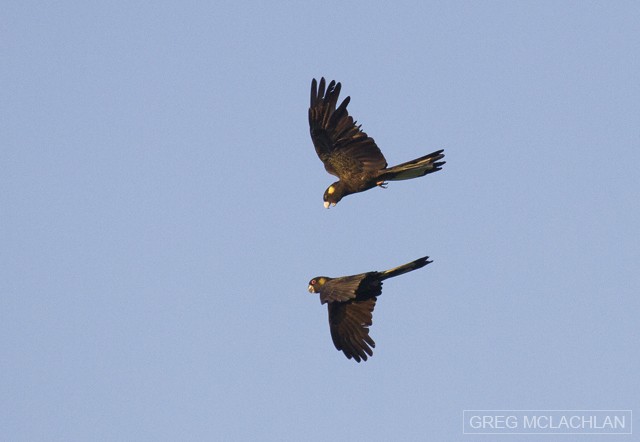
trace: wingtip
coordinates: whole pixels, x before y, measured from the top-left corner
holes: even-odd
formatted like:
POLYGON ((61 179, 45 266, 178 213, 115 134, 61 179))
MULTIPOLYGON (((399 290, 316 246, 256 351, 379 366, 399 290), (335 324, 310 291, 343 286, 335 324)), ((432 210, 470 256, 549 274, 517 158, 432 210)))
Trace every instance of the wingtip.
POLYGON ((311 104, 318 100, 326 99, 330 95, 335 95, 336 97, 339 95, 341 88, 341 83, 333 80, 327 85, 325 77, 321 77, 319 82, 314 78, 312 78, 311 87, 311 104))

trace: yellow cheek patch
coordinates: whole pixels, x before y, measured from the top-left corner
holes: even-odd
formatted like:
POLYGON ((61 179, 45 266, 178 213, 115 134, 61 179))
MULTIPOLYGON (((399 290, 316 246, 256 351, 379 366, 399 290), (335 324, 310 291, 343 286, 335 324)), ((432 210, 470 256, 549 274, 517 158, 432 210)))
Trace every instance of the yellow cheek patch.
POLYGON ((335 191, 335 190, 334 186, 330 186, 327 191, 328 194, 330 195, 334 193, 335 191))

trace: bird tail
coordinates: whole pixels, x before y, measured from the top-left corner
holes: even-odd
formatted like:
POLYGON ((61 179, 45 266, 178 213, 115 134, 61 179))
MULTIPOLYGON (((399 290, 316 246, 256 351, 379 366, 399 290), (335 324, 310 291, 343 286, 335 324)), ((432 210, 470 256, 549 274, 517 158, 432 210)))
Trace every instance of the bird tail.
POLYGON ((437 161, 444 158, 443 149, 442 149, 419 158, 390 168, 385 169, 379 178, 384 181, 394 181, 410 179, 420 177, 440 170, 445 163, 444 161, 437 161))
POLYGON ((429 256, 425 256, 409 263, 381 272, 380 273, 380 281, 393 277, 398 276, 405 273, 421 268, 432 262, 428 260, 429 256))

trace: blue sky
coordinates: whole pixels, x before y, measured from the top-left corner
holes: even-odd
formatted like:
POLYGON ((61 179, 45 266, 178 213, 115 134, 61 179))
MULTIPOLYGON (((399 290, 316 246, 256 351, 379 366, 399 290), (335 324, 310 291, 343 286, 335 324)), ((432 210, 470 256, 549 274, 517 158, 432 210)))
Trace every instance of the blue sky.
MULTIPOLYGON (((461 434, 463 409, 631 409, 639 414, 640 174, 640 7, 637 2, 396 2, 378 6, 368 2, 109 2, 7 2, 2 5, 0 81, 0 274, 0 432, 4 440, 488 440, 461 434), (322 193, 333 180, 316 156, 308 132, 307 111, 312 77, 341 80, 350 111, 394 165, 445 148, 447 164, 440 173, 351 196, 330 210, 322 208, 322 193), (394 267, 429 254, 434 264, 386 282, 373 317, 374 357, 361 365, 349 360, 332 347, 325 307, 305 289, 311 276, 338 276, 394 267)), ((527 436, 501 436, 503 440, 532 440, 527 436)))

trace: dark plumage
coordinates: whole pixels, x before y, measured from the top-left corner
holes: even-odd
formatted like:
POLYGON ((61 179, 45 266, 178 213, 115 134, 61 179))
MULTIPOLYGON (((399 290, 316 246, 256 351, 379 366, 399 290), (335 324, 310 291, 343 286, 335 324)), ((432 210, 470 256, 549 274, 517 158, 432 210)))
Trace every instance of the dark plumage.
POLYGON ((314 78, 312 82, 309 115, 310 133, 316 152, 323 163, 327 172, 338 177, 339 180, 328 187, 324 194, 324 204, 327 208, 338 203, 343 197, 353 193, 361 192, 377 186, 386 187, 386 182, 416 178, 440 170, 446 162, 440 161, 444 156, 442 149, 414 160, 387 169, 387 161, 373 139, 366 134, 348 113, 347 108, 351 97, 346 97, 337 109, 336 107, 342 84, 332 81, 325 88, 325 79, 321 78, 319 86, 314 78))
POLYGON ((336 348, 344 353, 347 358, 352 358, 359 362, 373 355, 374 341, 369 335, 369 328, 372 324, 372 313, 374 309, 377 297, 381 294, 382 286, 382 281, 423 267, 431 262, 427 256, 392 269, 380 272, 374 271, 356 275, 333 278, 322 276, 315 277, 309 283, 308 290, 312 293, 319 293, 321 304, 328 304, 330 330, 333 342, 336 348))

